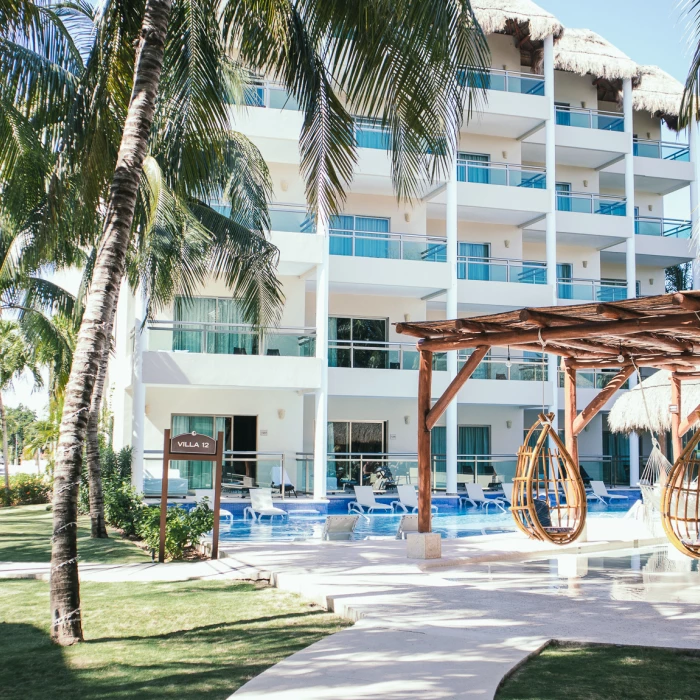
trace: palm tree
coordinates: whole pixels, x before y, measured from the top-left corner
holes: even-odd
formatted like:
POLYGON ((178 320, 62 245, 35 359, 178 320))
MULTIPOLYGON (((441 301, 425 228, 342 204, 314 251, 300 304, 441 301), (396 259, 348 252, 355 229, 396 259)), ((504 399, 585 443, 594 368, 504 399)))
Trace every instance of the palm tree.
POLYGON ((9 478, 9 457, 7 420, 3 392, 12 388, 13 382, 25 372, 29 372, 33 377, 36 385, 41 386, 43 382, 34 353, 24 339, 16 322, 0 319, 0 426, 2 430, 2 451, 5 469, 5 488, 6 502, 9 506, 10 487, 9 478))

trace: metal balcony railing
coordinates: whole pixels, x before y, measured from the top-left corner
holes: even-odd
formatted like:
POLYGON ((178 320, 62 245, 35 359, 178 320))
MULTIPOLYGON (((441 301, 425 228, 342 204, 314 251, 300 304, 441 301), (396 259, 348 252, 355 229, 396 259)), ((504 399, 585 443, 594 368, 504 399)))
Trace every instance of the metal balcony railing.
POLYGON ((556 105, 556 124, 564 126, 620 132, 624 132, 624 116, 620 113, 604 111, 592 109, 574 108, 568 106, 556 105))
POLYGON ((528 261, 498 258, 467 256, 458 256, 457 269, 458 279, 481 281, 493 281, 529 284, 546 284, 546 263, 538 261, 528 261))
POLYGON ((559 278, 557 284, 558 299, 568 299, 580 301, 596 301, 605 302, 620 301, 627 298, 627 285, 625 281, 611 280, 595 280, 572 278, 559 278))
MULTIPOLYGON (((587 388, 602 389, 617 375, 618 370, 614 369, 612 370, 578 370, 576 373, 576 384, 578 388, 587 388)), ((559 388, 563 388, 565 374, 563 370, 558 370, 558 384, 559 388)), ((621 387, 621 389, 629 389, 629 379, 621 387)))
POLYGON ((615 216, 626 216, 626 200, 624 197, 596 194, 576 192, 557 192, 556 197, 557 210, 578 213, 597 214, 615 216))
POLYGON ((244 102, 247 106, 268 108, 281 110, 300 111, 301 107, 296 100, 283 86, 266 81, 257 81, 244 91, 244 102))
POLYGON ((446 262, 446 239, 441 237, 424 236, 400 233, 382 232, 377 233, 364 231, 331 228, 329 232, 330 236, 330 254, 334 255, 434 262, 446 262))
POLYGON ((683 220, 641 216, 635 216, 635 233, 639 235, 644 235, 685 239, 690 239, 692 232, 692 222, 687 220, 683 220))
POLYGON ((537 189, 546 189, 546 169, 538 167, 513 164, 488 162, 464 159, 457 159, 457 179, 461 182, 507 186, 537 189))
POLYGON ((545 96, 545 83, 544 76, 514 71, 501 70, 492 68, 485 71, 479 69, 466 67, 459 70, 459 77, 461 84, 477 89, 483 89, 522 94, 541 96, 545 96))
POLYGON ((690 162, 689 146, 686 144, 661 141, 662 140, 649 140, 634 138, 633 149, 633 155, 641 157, 679 161, 686 162, 690 162))

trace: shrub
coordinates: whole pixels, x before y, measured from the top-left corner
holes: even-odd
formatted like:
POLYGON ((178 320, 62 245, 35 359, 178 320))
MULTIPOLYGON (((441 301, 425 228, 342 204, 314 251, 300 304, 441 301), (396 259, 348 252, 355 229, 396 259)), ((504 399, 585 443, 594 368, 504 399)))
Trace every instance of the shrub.
MULTIPOLYGON (((178 507, 168 508, 166 519, 166 528, 165 547, 166 557, 173 559, 181 559, 186 545, 197 545, 201 536, 213 528, 214 520, 214 513, 209 507, 206 497, 200 502, 188 513, 185 509, 178 507)), ((140 535, 152 551, 157 551, 159 547, 160 531, 160 506, 150 506, 143 509, 139 526, 140 535)))
POLYGON ((133 486, 127 482, 118 483, 106 482, 104 490, 105 518, 108 524, 121 529, 126 536, 133 537, 139 535, 139 523, 144 509, 141 496, 133 486))
MULTIPOLYGON (((28 474, 17 474, 10 477, 9 505, 24 505, 48 503, 50 500, 52 487, 50 481, 43 476, 28 474)), ((4 506, 7 502, 7 495, 4 483, 0 488, 0 504, 4 506)))

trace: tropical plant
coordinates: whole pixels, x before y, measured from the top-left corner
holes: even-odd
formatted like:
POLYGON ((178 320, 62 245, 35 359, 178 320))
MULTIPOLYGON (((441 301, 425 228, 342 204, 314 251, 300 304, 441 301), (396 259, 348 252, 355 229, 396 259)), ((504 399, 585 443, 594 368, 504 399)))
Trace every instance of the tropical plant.
POLYGON ((47 503, 49 502, 51 491, 51 485, 50 480, 43 476, 21 473, 12 476, 9 481, 9 485, 0 486, 0 501, 6 505, 11 506, 27 505, 47 503))
POLYGON ((665 270, 666 292, 675 292, 687 290, 692 288, 692 263, 683 263, 670 267, 665 270))

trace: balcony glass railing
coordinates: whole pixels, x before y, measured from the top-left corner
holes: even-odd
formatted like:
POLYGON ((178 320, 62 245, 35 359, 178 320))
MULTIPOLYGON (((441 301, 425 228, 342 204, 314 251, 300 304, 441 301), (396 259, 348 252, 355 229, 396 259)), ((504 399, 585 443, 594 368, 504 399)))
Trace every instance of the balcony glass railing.
POLYGON ((592 280, 572 278, 559 278, 557 285, 558 298, 566 300, 589 301, 610 302, 623 300, 627 298, 627 287, 626 282, 614 280, 592 280))
POLYGON ((556 105, 556 125, 621 132, 624 132, 624 116, 620 113, 603 111, 591 109, 574 108, 566 106, 556 105))
MULTIPOLYGON (((615 377, 619 370, 578 370, 576 373, 576 385, 580 388, 585 388, 602 389, 615 377)), ((564 371, 558 370, 558 380, 560 389, 564 387, 564 371)), ((621 389, 629 389, 629 380, 622 385, 621 389)))
POLYGON ((597 214, 615 216, 626 216, 626 202, 625 198, 596 194, 573 192, 557 192, 556 198, 557 210, 578 213, 597 214))
POLYGON ((244 101, 247 106, 268 108, 281 110, 300 111, 301 107, 295 99, 284 87, 270 83, 261 81, 250 86, 244 93, 244 101))
POLYGON ((458 256, 457 273, 458 279, 481 281, 493 281, 532 284, 546 284, 546 263, 537 261, 527 261, 493 258, 466 256, 458 256))
MULTIPOLYGON (((330 339, 329 344, 329 367, 334 368, 407 370, 419 370, 419 354, 414 344, 408 343, 363 341, 338 340, 330 339)), ((447 367, 446 353, 433 353, 433 370, 438 371, 446 371, 447 367)))
POLYGON ((633 154, 636 156, 650 158, 689 162, 690 158, 689 153, 689 147, 687 144, 667 142, 656 140, 647 140, 635 138, 633 145, 633 154))
POLYGON ((444 238, 395 233, 372 233, 365 231, 349 230, 330 228, 330 254, 334 255, 434 262, 446 262, 446 239, 444 238))
POLYGON ((691 237, 692 229, 692 222, 687 220, 668 219, 662 218, 637 216, 635 219, 635 234, 642 235, 688 239, 691 237))
POLYGON ((490 69, 486 71, 468 68, 464 68, 459 71, 459 79, 462 84, 472 88, 541 96, 545 96, 545 85, 544 76, 512 71, 490 69))
MULTIPOLYGON (((548 376, 546 359, 540 358, 514 357, 510 358, 506 355, 488 355, 479 365, 472 375, 472 379, 515 381, 546 381, 548 376)), ((469 351, 458 351, 458 367, 460 370, 469 357, 469 351)))
POLYGON ((155 320, 148 323, 148 337, 147 348, 151 351, 165 351, 179 353, 276 356, 295 357, 313 357, 315 350, 315 328, 281 328, 257 329, 245 324, 208 323, 162 320, 155 320))
POLYGON ((270 226, 270 230, 275 231, 280 231, 306 233, 315 233, 316 231, 314 219, 305 210, 291 207, 287 208, 274 206, 269 208, 270 226))
POLYGON ((457 179, 461 182, 519 187, 537 189, 546 189, 546 170, 538 167, 512 164, 487 162, 459 159, 457 163, 457 179))
POLYGON ((391 149, 391 135, 388 130, 383 128, 380 121, 375 119, 363 117, 355 117, 355 136, 358 148, 362 148, 377 149, 386 151, 391 149))

